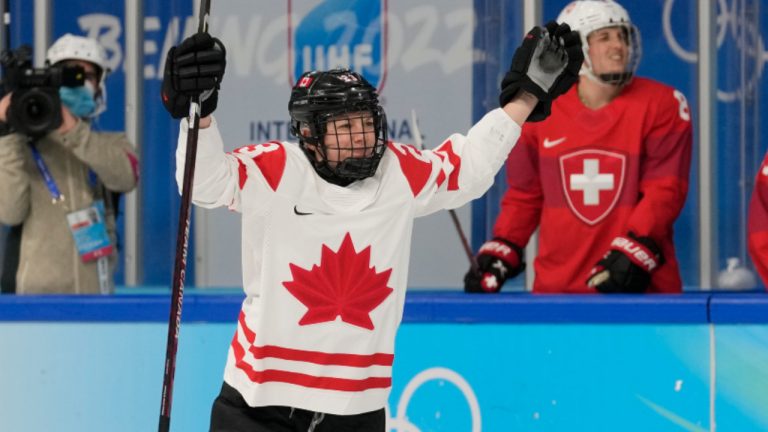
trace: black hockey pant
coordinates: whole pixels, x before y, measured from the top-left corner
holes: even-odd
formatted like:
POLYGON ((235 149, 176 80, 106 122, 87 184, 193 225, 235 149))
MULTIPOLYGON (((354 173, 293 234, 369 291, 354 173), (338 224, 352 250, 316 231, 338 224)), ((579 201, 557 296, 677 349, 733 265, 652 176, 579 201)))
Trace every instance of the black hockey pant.
POLYGON ((210 432, 385 432, 386 418, 385 409, 354 415, 336 415, 314 412, 296 408, 278 406, 254 407, 249 407, 237 390, 223 382, 222 390, 213 403, 210 432))

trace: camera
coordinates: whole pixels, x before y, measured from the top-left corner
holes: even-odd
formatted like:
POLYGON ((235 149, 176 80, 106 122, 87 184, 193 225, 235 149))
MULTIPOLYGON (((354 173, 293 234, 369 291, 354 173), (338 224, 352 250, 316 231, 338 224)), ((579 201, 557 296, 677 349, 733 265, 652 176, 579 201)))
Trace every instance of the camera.
POLYGON ((77 66, 50 66, 43 68, 33 68, 31 60, 31 48, 25 45, 14 51, 4 51, 0 56, 0 62, 4 69, 4 88, 6 93, 13 92, 7 115, 7 119, 12 131, 26 135, 31 138, 39 138, 58 128, 62 124, 61 103, 59 92, 61 86, 74 87, 83 86, 85 78, 84 68, 77 66))

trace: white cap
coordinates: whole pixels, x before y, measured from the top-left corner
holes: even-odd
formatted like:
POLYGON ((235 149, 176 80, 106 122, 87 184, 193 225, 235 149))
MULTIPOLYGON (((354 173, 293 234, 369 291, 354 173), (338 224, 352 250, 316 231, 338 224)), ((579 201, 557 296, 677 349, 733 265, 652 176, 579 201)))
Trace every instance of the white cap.
POLYGON ((64 60, 80 60, 87 61, 96 65, 105 72, 108 71, 106 54, 104 48, 94 39, 74 35, 67 33, 56 40, 52 46, 47 50, 46 60, 52 65, 64 60))

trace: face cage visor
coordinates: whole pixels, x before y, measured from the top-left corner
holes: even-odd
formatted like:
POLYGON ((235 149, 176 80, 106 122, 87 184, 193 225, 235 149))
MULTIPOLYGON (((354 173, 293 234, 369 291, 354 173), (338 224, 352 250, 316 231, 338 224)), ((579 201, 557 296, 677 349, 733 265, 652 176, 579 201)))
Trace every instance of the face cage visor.
POLYGON ((628 47, 627 61, 623 72, 595 74, 591 59, 589 55, 589 46, 588 39, 592 32, 613 26, 609 25, 603 26, 590 30, 587 35, 582 35, 582 43, 585 62, 581 70, 581 75, 586 75, 590 78, 600 83, 611 85, 622 86, 627 84, 633 77, 639 65, 642 54, 642 47, 641 36, 638 28, 630 23, 623 23, 616 26, 623 29, 628 47))
POLYGON ((314 140, 317 144, 317 151, 322 161, 318 162, 319 168, 336 178, 344 180, 360 180, 374 175, 386 148, 387 136, 386 117, 381 107, 377 106, 373 111, 357 111, 354 107, 347 111, 337 112, 318 117, 315 129, 322 132, 314 140))

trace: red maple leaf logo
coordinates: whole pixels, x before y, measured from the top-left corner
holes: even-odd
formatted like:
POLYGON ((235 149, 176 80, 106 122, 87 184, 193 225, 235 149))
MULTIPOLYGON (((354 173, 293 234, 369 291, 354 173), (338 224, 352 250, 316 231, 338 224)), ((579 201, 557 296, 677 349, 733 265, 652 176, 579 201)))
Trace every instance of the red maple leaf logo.
POLYGON ((294 280, 282 282, 286 289, 309 309, 300 320, 298 325, 307 325, 333 321, 339 316, 344 322, 370 330, 375 327, 368 314, 383 302, 394 290, 386 286, 392 269, 377 273, 375 267, 370 267, 370 245, 357 254, 355 250, 349 232, 344 238, 337 252, 332 251, 328 246, 323 245, 320 265, 314 265, 310 271, 290 263, 289 265, 294 280))

